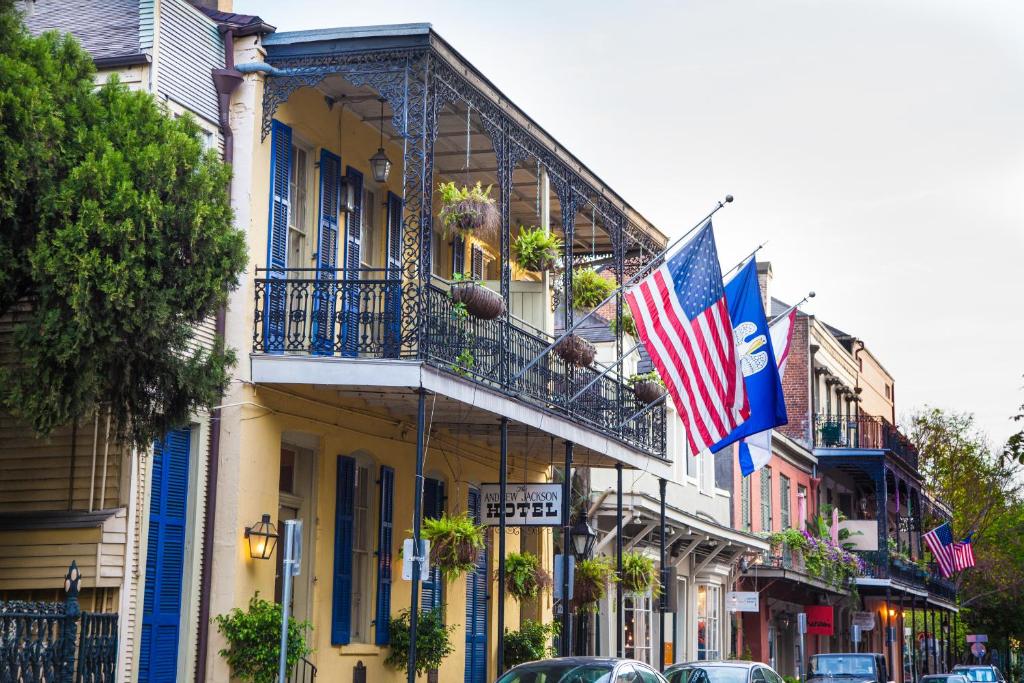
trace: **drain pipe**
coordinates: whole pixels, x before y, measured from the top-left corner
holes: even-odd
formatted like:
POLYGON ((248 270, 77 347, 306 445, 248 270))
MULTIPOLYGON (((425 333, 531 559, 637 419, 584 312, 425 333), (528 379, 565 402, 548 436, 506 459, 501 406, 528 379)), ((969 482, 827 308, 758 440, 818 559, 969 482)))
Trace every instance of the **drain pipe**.
MULTIPOLYGON (((207 679, 207 659, 210 616, 210 597, 212 585, 212 561, 217 500, 222 409, 218 407, 212 410, 210 416, 210 437, 206 476, 204 531, 201 564, 201 576, 195 676, 196 683, 201 683, 207 679)), ((234 31, 229 28, 221 30, 224 34, 225 68, 212 70, 212 77, 218 96, 219 125, 224 144, 224 163, 230 167, 233 163, 233 133, 229 121, 230 96, 243 80, 242 73, 234 66, 234 31)), ((226 303, 219 307, 215 320, 215 336, 223 340, 226 327, 226 303)), ((229 182, 228 198, 231 202, 231 187, 229 182)))

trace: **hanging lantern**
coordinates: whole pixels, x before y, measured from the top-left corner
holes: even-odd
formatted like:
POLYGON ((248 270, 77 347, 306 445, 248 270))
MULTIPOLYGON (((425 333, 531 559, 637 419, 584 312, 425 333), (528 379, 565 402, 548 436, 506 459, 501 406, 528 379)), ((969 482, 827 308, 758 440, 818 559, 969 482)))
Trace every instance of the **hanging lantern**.
POLYGON ((278 538, 278 534, 269 514, 263 514, 261 521, 245 529, 245 536, 249 543, 250 556, 254 559, 269 559, 273 554, 278 538))
POLYGON ((580 517, 570 530, 570 536, 575 555, 580 558, 588 558, 593 550, 597 538, 596 534, 587 521, 585 517, 580 517))
POLYGON ((386 154, 383 147, 384 104, 384 99, 380 97, 380 139, 378 151, 371 157, 369 161, 374 179, 378 183, 385 183, 389 176, 391 165, 391 161, 386 154))

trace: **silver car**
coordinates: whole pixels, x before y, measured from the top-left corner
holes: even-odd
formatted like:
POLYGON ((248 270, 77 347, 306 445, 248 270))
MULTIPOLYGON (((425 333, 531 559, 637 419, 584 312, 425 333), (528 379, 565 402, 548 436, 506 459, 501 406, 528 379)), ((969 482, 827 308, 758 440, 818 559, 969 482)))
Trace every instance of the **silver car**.
POLYGON ((563 657, 529 662, 514 667, 498 679, 498 683, 666 683, 666 679, 646 664, 631 660, 601 657, 563 657))
POLYGON ((782 677, 768 665, 762 663, 743 660, 725 660, 721 661, 701 661, 678 664, 667 668, 664 672, 665 678, 671 683, 783 683, 782 677))

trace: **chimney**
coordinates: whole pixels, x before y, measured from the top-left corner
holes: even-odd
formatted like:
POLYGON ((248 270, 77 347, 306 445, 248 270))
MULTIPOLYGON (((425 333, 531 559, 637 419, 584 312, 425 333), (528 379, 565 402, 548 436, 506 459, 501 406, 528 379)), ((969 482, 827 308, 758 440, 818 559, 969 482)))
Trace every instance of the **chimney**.
POLYGON ((758 282, 764 309, 769 319, 771 318, 771 310, 770 287, 773 276, 772 269, 770 260, 757 263, 757 270, 758 282))

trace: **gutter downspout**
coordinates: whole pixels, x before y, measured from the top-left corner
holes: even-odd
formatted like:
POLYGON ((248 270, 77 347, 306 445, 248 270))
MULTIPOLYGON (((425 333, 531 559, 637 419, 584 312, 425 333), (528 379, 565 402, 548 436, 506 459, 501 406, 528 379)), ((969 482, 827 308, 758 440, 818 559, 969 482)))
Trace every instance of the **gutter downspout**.
MULTIPOLYGON (((206 680, 210 613, 210 597, 212 582, 213 533, 215 526, 219 468, 221 420, 221 407, 216 407, 210 414, 211 433, 207 463, 203 544, 202 548, 198 630, 195 679, 196 683, 201 683, 206 680)), ((224 31, 225 69, 212 69, 212 77, 218 96, 219 124, 224 144, 224 163, 230 167, 233 163, 233 133, 229 121, 230 96, 243 80, 242 73, 234 66, 234 31, 229 28, 224 31)), ((215 320, 215 336, 223 340, 226 327, 226 303, 219 307, 215 320)), ((231 186, 229 182, 228 198, 231 202, 231 186)))

